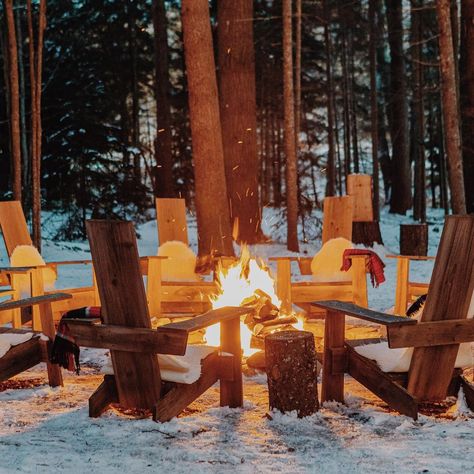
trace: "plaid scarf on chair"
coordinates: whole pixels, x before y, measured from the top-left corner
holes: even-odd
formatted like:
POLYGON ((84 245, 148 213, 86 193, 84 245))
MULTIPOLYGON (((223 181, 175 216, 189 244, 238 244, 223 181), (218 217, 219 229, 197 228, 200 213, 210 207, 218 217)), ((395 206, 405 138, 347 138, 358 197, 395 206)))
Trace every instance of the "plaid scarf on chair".
POLYGON ((352 264, 350 257, 358 255, 364 255, 369 257, 367 264, 367 270, 370 274, 372 286, 376 288, 385 281, 384 270, 385 265, 378 255, 374 251, 363 249, 346 249, 343 254, 343 261, 341 271, 348 271, 352 264))
POLYGON ((50 358, 50 362, 58 364, 62 367, 72 372, 79 374, 80 370, 79 355, 80 349, 70 331, 65 319, 95 319, 101 317, 101 307, 84 307, 64 313, 58 326, 57 332, 53 344, 50 358))

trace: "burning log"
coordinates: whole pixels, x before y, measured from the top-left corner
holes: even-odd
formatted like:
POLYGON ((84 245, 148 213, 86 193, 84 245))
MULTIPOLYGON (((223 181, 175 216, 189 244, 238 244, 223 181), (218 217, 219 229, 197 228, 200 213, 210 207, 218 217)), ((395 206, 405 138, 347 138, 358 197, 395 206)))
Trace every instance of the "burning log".
POLYGON ((276 408, 282 412, 297 411, 298 418, 313 414, 319 407, 317 393, 317 370, 315 344, 313 333, 306 331, 284 331, 268 335, 265 339, 266 371, 268 379, 269 399, 270 409, 276 408))
POLYGON ((297 323, 298 319, 294 316, 288 316, 286 317, 282 317, 270 320, 271 321, 264 321, 261 323, 257 323, 253 328, 253 332, 257 337, 261 334, 267 334, 272 332, 277 329, 281 326, 290 326, 297 323))

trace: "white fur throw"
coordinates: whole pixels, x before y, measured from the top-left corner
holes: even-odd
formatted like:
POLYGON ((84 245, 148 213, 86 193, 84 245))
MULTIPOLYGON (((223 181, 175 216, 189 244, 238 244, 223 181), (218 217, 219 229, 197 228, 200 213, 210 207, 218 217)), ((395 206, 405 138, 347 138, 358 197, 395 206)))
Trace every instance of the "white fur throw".
MULTIPOLYGON (((38 251, 34 246, 26 245, 20 245, 15 248, 11 256, 10 261, 11 266, 16 267, 28 266, 45 265, 45 262, 38 251)), ((15 275, 15 289, 19 289, 21 298, 23 298, 31 296, 30 280, 28 275, 15 275)), ((43 268, 43 274, 44 290, 49 291, 54 290, 54 285, 56 278, 56 273, 50 268, 43 268)))
MULTIPOLYGON (((191 384, 197 381, 201 374, 201 363, 203 359, 216 350, 216 348, 202 345, 187 345, 185 356, 176 356, 159 354, 158 358, 160 369, 160 373, 162 380, 179 383, 187 384, 191 384)), ((110 360, 109 364, 103 367, 102 372, 108 374, 113 374, 113 368, 110 360)))
POLYGON ((342 238, 335 238, 326 242, 318 253, 314 257, 311 264, 312 277, 313 281, 322 282, 351 281, 351 269, 347 272, 341 271, 343 253, 347 249, 353 249, 353 244, 349 240, 342 238))
MULTIPOLYGON (((355 347, 356 352, 363 356, 375 361, 382 371, 387 372, 405 372, 409 370, 411 359, 413 352, 413 348, 401 348, 393 349, 389 348, 387 341, 359 346, 355 347)), ((455 368, 462 368, 474 365, 474 343, 467 342, 460 344, 455 364, 455 368)), ((474 318, 474 293, 473 293, 467 315, 468 319, 474 318)), ((418 321, 421 319, 422 311, 415 317, 418 321)))
POLYGON ((14 333, 6 333, 0 334, 0 358, 4 356, 8 351, 11 347, 25 342, 29 340, 33 337, 34 333, 24 333, 20 334, 14 333))
POLYGON ((184 243, 179 241, 168 241, 159 247, 158 252, 158 256, 164 256, 169 257, 161 262, 162 270, 162 278, 166 281, 198 281, 200 277, 195 273, 196 259, 196 255, 191 248, 184 243))

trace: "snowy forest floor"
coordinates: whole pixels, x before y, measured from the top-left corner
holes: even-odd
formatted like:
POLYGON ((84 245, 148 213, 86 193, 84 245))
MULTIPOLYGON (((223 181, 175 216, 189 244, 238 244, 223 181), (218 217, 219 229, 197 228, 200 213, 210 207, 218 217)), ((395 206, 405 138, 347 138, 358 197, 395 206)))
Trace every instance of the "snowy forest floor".
MULTIPOLYGON (((83 369, 80 376, 65 374, 65 387, 52 389, 46 385, 45 370, 40 365, 0 387, 0 472, 50 472, 89 473, 126 472, 292 472, 356 473, 375 472, 446 473, 469 472, 474 470, 474 414, 467 411, 462 398, 443 414, 421 415, 417 422, 388 410, 386 405, 347 376, 346 405, 326 404, 316 415, 302 419, 273 412, 269 418, 266 376, 246 374, 244 382, 245 407, 233 410, 218 407, 218 386, 209 390, 179 417, 166 424, 158 424, 130 413, 111 410, 98 419, 88 418, 87 399, 101 381, 100 369, 103 362, 103 351, 83 350, 81 354, 83 369)), ((375 248, 386 263, 386 283, 369 291, 369 306, 383 310, 393 305, 395 290, 395 260, 383 258, 385 254, 398 251, 399 224, 411 220, 390 215, 384 212, 380 221, 385 246, 375 248)), ((55 242, 46 240, 42 253, 47 260, 88 258, 88 243, 55 242)), ((276 243, 253 247, 253 253, 262 256, 287 254, 283 243, 284 227, 271 227, 268 222, 279 219, 268 211, 265 231, 276 243)), ((156 253, 157 244, 156 221, 151 221, 140 227, 139 249, 143 255, 156 253)), ((90 277, 86 269, 79 268, 60 275, 58 287, 87 285, 90 277)), ((442 213, 432 212, 430 216, 430 254, 435 255, 442 228, 442 213)), ((413 269, 412 278, 418 281, 428 281, 433 264, 423 263, 413 269)), ((350 328, 355 338, 378 331, 369 325, 350 328)), ((310 256, 320 247, 317 240, 304 248, 310 256)), ((305 325, 317 335, 321 335, 322 323, 305 325)), ((192 245, 196 245, 196 226, 191 219, 190 234, 192 245)), ((0 248, 0 264, 6 261, 4 250, 0 248)))

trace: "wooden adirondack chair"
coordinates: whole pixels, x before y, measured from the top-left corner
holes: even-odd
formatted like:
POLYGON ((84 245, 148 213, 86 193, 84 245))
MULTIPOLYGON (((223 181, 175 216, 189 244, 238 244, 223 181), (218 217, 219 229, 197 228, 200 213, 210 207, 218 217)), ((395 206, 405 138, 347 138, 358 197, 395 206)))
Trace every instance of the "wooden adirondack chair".
MULTIPOLYGON (((63 385, 61 371, 58 365, 50 363, 48 356, 51 342, 54 338, 55 330, 52 315, 51 305, 55 302, 70 299, 71 295, 63 293, 56 293, 30 298, 26 298, 22 300, 8 301, 0 303, 0 312, 32 306, 38 307, 42 324, 42 333, 47 336, 50 340, 44 340, 39 332, 35 332, 32 338, 27 341, 14 346, 0 359, 0 382, 4 381, 42 362, 46 362, 48 375, 49 385, 54 386, 63 385)), ((5 334, 18 334, 31 333, 32 329, 14 329, 6 327, 0 327, 0 335, 5 334)))
POLYGON ((224 308, 212 311, 183 322, 167 324, 155 330, 151 329, 143 281, 141 275, 135 233, 130 222, 88 221, 87 228, 102 306, 103 324, 87 324, 81 321, 69 320, 68 325, 78 344, 84 346, 110 349, 114 372, 114 376, 108 376, 89 400, 89 416, 98 416, 114 401, 123 407, 152 409, 154 420, 166 421, 178 415, 182 410, 220 379, 220 400, 222 406, 242 407, 242 387, 240 329, 240 316, 250 312, 244 308, 224 308), (203 328, 221 322, 221 351, 215 350, 203 360, 200 379, 190 385, 168 383, 162 384, 157 354, 185 355, 189 332, 203 328))
POLYGON ((419 402, 444 400, 454 384, 462 383, 468 404, 474 410, 474 386, 461 376, 453 377, 456 359, 460 343, 474 341, 474 319, 466 319, 474 288, 474 216, 448 216, 446 220, 435 264, 421 321, 372 311, 351 304, 335 301, 320 301, 313 304, 327 311, 325 329, 322 401, 332 400, 344 402, 344 376, 346 372, 386 402, 389 406, 403 414, 417 418, 419 402), (358 354, 355 349, 358 342, 344 339, 344 324, 345 314, 386 326, 389 348, 414 347, 408 374, 404 378, 394 377, 382 371, 375 362, 358 354))
MULTIPOLYGON (((9 258, 12 255, 15 248, 20 245, 32 245, 32 242, 24 214, 21 205, 20 201, 5 201, 0 203, 0 229, 2 233, 6 248, 9 258)), ((53 316, 55 320, 59 319, 61 313, 74 308, 99 304, 97 291, 93 286, 64 290, 73 296, 69 299, 56 300, 52 302, 53 316)), ((34 271, 33 266, 29 271, 32 283, 31 294, 33 297, 52 292, 44 292, 44 288, 41 271, 34 271)), ((83 265, 93 263, 89 260, 81 260, 77 261, 47 262, 46 266, 53 269, 56 274, 58 266, 65 265, 83 265)), ((16 273, 14 267, 4 271, 3 274, 8 274, 13 290, 15 290, 15 284, 14 282, 16 273)), ((37 308, 33 308, 35 326, 40 329, 40 320, 37 308)), ((19 320, 18 315, 12 317, 14 324, 19 320)), ((25 273, 24 269, 19 273, 25 273)), ((15 299, 18 299, 18 295, 15 295, 15 299)))

